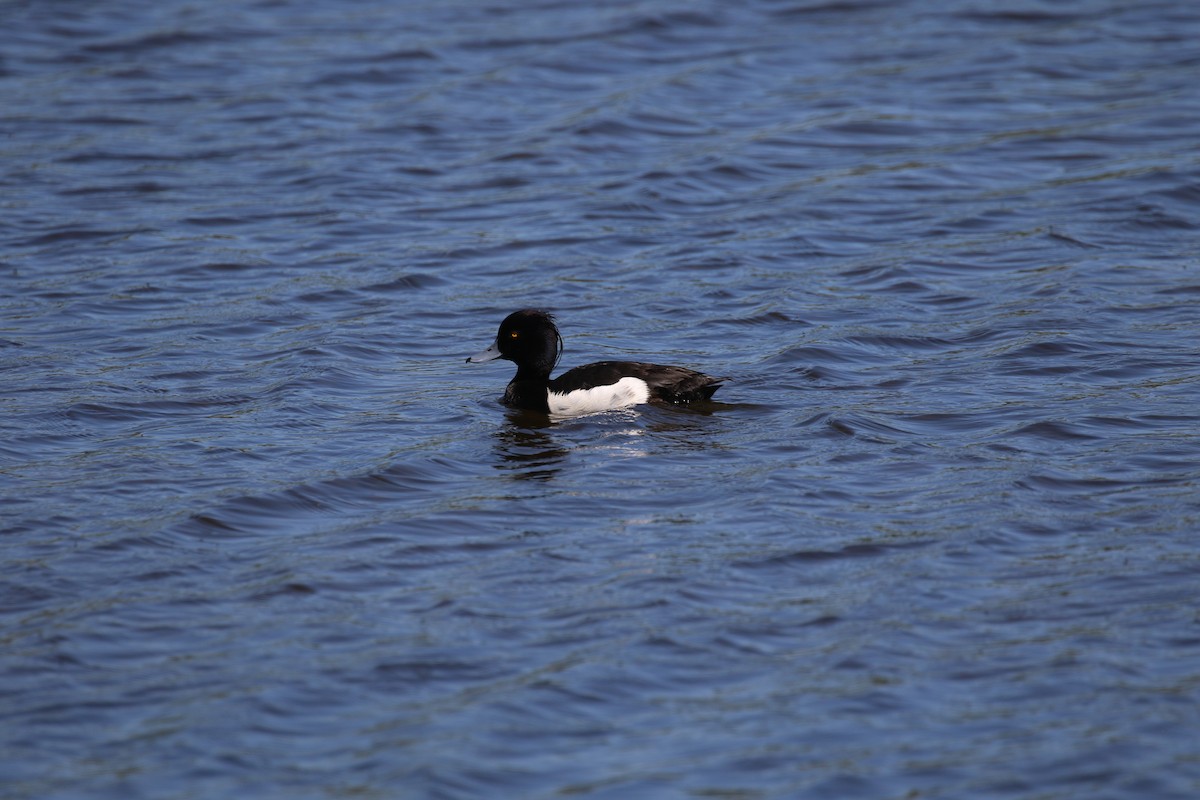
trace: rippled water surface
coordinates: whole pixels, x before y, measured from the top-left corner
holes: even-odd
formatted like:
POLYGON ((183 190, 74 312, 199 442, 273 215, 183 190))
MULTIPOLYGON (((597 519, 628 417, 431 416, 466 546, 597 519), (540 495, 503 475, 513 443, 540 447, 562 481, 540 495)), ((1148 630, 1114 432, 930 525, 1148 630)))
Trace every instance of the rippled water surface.
POLYGON ((0 554, 0 796, 17 798, 256 797, 1192 798, 1200 795, 1200 557, 1200 238, 1200 7, 1178 2, 665 2, 171 2, 4 3, 0 52, 0 554), (648 407, 557 422, 498 405, 510 364, 464 365, 510 310, 533 305, 559 314, 569 366, 609 357, 676 363, 733 378, 704 408, 648 407))

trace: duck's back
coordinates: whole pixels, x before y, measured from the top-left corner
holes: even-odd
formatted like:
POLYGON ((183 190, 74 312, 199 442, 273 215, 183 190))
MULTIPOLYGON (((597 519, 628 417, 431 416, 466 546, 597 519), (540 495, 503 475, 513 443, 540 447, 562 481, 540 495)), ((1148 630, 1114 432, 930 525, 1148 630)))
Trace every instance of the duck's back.
POLYGON ((681 367, 629 361, 602 361, 571 369, 549 382, 549 390, 564 394, 574 391, 618 384, 624 379, 632 378, 645 382, 650 398, 675 403, 684 403, 710 399, 725 379, 706 375, 696 371, 681 367))

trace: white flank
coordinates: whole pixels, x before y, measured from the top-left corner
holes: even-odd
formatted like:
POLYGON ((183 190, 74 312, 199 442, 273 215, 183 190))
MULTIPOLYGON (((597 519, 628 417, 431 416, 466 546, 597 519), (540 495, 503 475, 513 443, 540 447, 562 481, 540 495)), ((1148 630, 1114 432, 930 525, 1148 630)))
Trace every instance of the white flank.
POLYGON ((626 377, 614 384, 563 393, 548 392, 548 400, 549 410, 552 415, 572 416, 622 408, 647 402, 650 392, 646 382, 638 378, 626 377))

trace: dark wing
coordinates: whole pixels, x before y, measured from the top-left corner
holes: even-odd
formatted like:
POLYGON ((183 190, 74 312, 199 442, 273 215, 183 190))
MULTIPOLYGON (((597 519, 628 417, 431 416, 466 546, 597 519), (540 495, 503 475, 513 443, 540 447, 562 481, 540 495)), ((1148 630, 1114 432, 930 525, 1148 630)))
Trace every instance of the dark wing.
POLYGON ((726 379, 709 376, 686 368, 638 362, 618 361, 603 361, 575 368, 550 381, 549 388, 553 391, 561 393, 615 383, 625 377, 635 377, 646 381, 652 397, 674 403, 686 403, 710 398, 726 379))

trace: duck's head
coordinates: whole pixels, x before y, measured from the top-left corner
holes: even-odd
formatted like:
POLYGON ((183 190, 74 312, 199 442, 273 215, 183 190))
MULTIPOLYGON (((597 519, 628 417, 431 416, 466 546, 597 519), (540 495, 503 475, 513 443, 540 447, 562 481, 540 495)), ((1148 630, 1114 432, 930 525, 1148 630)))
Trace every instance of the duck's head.
POLYGON ((501 358, 515 362, 520 370, 526 368, 549 374, 556 364, 562 352, 562 339, 552 315, 543 311, 527 309, 512 313, 501 322, 495 341, 485 350, 467 359, 468 363, 481 363, 501 358))

